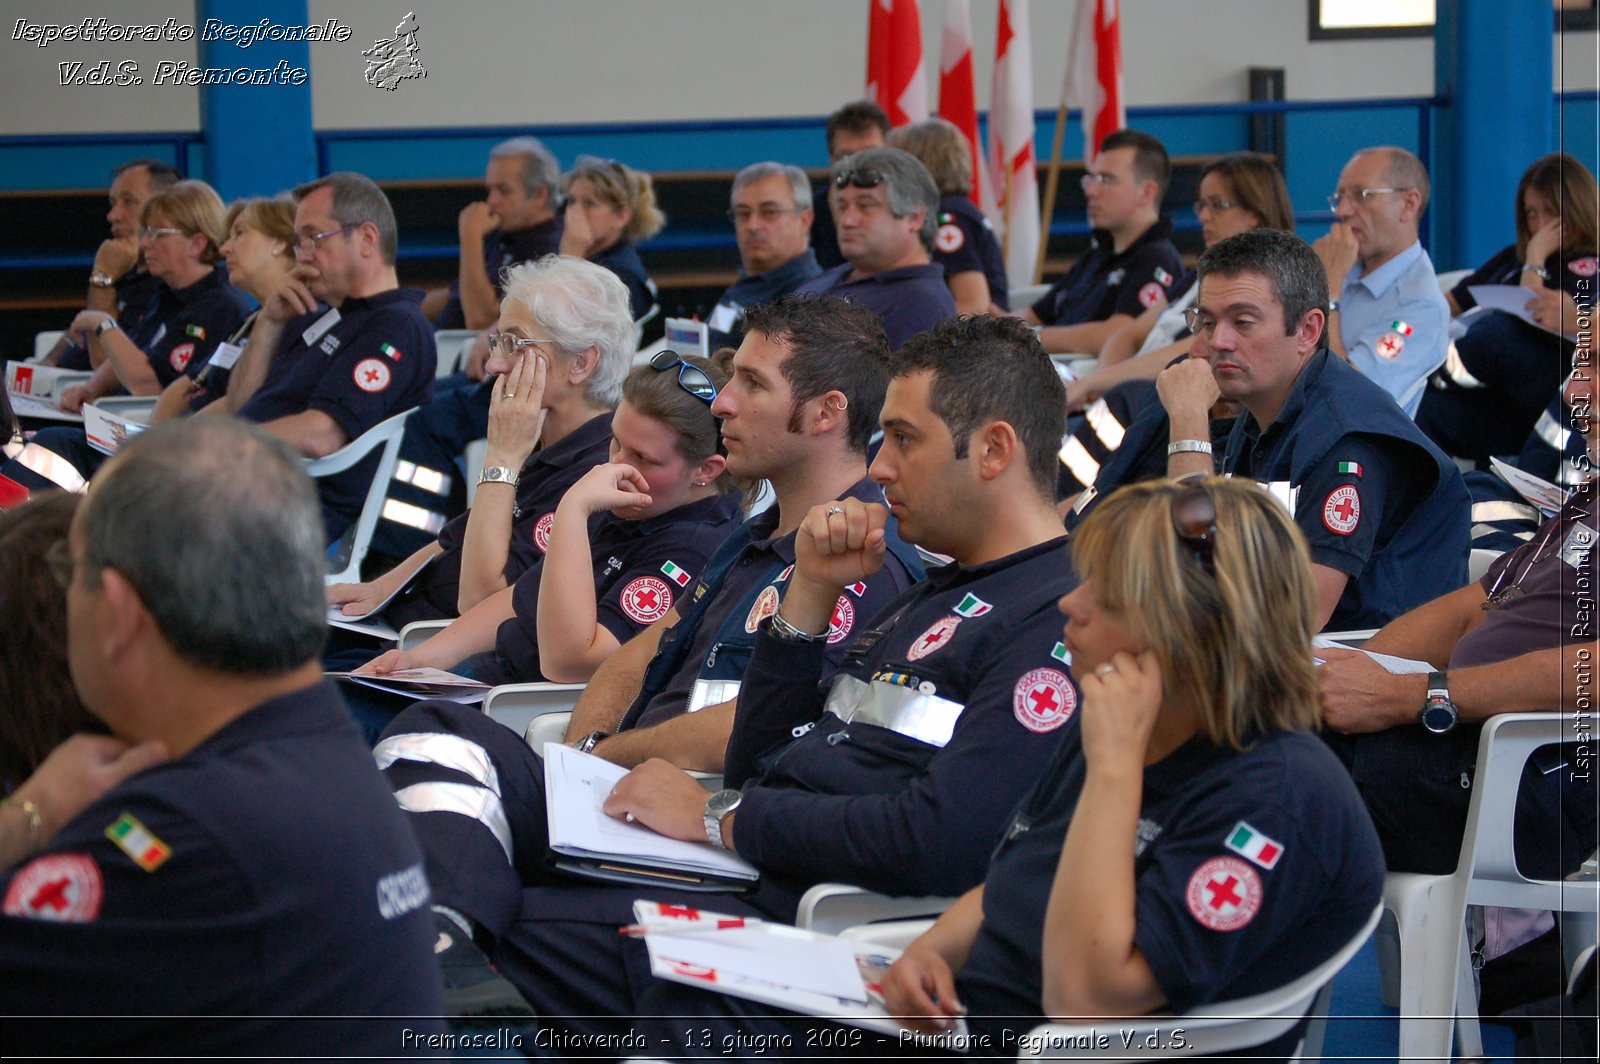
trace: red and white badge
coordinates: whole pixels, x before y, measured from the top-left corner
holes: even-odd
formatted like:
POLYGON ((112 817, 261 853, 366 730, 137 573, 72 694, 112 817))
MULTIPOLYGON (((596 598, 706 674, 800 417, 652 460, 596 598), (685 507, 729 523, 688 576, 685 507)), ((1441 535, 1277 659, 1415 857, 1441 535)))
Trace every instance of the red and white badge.
POLYGON ((1356 529, 1360 521, 1361 505, 1358 490, 1354 485, 1345 485, 1332 490, 1325 501, 1323 509, 1323 521, 1328 530, 1340 535, 1351 535, 1356 529))
POLYGON ((1221 856, 1208 860, 1193 873, 1188 883, 1186 898, 1189 911, 1202 926, 1215 931, 1224 932, 1236 930, 1248 924, 1260 909, 1262 898, 1262 883, 1255 869, 1244 861, 1234 857, 1221 856))
POLYGON ((1397 359, 1402 352, 1405 345, 1405 339, 1398 331, 1388 331, 1377 341, 1376 350, 1380 356, 1390 360, 1397 359))
POLYGON ((366 358, 356 365, 354 372, 354 381, 361 390, 370 393, 377 393, 386 389, 392 381, 392 371, 385 361, 375 358, 366 358))
POLYGON ((671 961, 672 972, 682 977, 700 980, 710 983, 716 983, 718 978, 716 969, 697 965, 681 961, 671 961))
POLYGON ((1076 707, 1076 692, 1065 674, 1055 669, 1041 668, 1028 672, 1019 679, 1014 690, 1014 715, 1023 726, 1034 733, 1045 733, 1055 730, 1071 717, 1076 707))
POLYGON ((937 231, 935 242, 937 250, 942 253, 949 254, 958 250, 964 245, 965 237, 961 227, 952 223, 940 225, 937 231))
POLYGON ((842 594, 838 599, 831 615, 827 640, 829 645, 837 644, 848 637, 852 630, 855 617, 855 606, 842 594))
POLYGON ((1570 260, 1566 267, 1568 271, 1576 275, 1586 277, 1594 276, 1600 268, 1600 260, 1593 256, 1586 256, 1570 260))
POLYGON ((637 578, 624 587, 620 596, 621 607, 627 616, 640 624, 651 624, 663 617, 672 606, 673 600, 670 586, 664 581, 655 577, 645 576, 637 578))
POLYGON ((1151 281, 1141 287, 1138 294, 1138 298, 1141 305, 1147 308, 1154 307, 1164 297, 1164 288, 1157 282, 1151 281))
POLYGON ((100 912, 103 895, 103 879, 96 863, 86 854, 64 853, 40 857, 23 868, 13 877, 0 908, 5 915, 58 922, 86 923, 94 921, 100 912))
POLYGON ((193 355, 195 347, 194 343, 184 343, 173 348, 169 355, 169 361, 173 369, 181 373, 185 370, 193 355))
POLYGON ((538 519, 533 530, 533 541, 536 548, 542 553, 548 552, 548 548, 551 530, 555 519, 555 512, 545 514, 538 519))
POLYGON ((947 616, 937 621, 928 629, 908 648, 906 656, 909 661, 918 661, 937 651, 949 643, 962 619, 955 616, 947 616))
POLYGON ((775 586, 768 585, 758 596, 747 615, 744 625, 746 633, 755 633, 761 621, 775 613, 779 604, 779 594, 775 586))

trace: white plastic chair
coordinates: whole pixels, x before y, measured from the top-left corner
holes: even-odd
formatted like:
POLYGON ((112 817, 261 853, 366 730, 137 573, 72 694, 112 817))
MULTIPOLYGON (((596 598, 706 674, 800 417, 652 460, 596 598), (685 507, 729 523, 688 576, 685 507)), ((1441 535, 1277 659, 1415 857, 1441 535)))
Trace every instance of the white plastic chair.
POLYGON ((1009 304, 1012 309, 1018 311, 1028 308, 1046 293, 1051 288, 1050 284, 1041 283, 1034 285, 1013 286, 1009 288, 1008 293, 1009 304))
POLYGON ((635 320, 634 325, 636 349, 641 345, 644 327, 662 312, 660 303, 656 302, 639 318, 635 320))
MULTIPOLYGON (((587 684, 565 684, 544 682, 502 685, 495 687, 488 692, 482 704, 483 711, 493 719, 527 737, 529 726, 539 718, 551 714, 570 714, 587 684)), ((562 733, 552 737, 558 741, 565 730, 565 723, 561 722, 562 733)), ((541 749, 545 738, 541 737, 535 749, 541 749)))
POLYGON ((442 379, 451 375, 461 368, 472 345, 480 333, 478 330, 464 329, 444 329, 434 331, 437 354, 436 379, 442 379))
POLYGON ((439 619, 410 622, 402 628, 398 636, 396 648, 400 650, 412 649, 441 631, 452 623, 452 619, 439 619))
POLYGON ((1571 739, 1570 722, 1562 713, 1511 713, 1494 716, 1481 729, 1477 766, 1457 870, 1451 875, 1436 876, 1391 872, 1384 878, 1384 908, 1394 914, 1400 949, 1399 1007, 1400 1017, 1399 1055, 1401 1059, 1449 1059, 1454 1024, 1459 1057, 1481 1057, 1483 1049, 1476 1013, 1476 997, 1464 924, 1468 904, 1543 909, 1586 915, 1590 939, 1594 933, 1594 916, 1600 905, 1600 887, 1592 863, 1568 880, 1532 880, 1516 868, 1513 840, 1515 798, 1525 762, 1537 748, 1571 739))
POLYGON ((846 930, 876 927, 886 922, 895 924, 914 922, 910 919, 935 916, 944 912, 956 899, 941 896, 903 897, 885 895, 844 883, 821 883, 807 889, 799 904, 794 926, 830 934, 843 934, 846 930))
POLYGON ((359 582, 360 568, 378 519, 397 460, 405 423, 415 407, 384 420, 338 450, 324 457, 307 461, 306 470, 315 479, 347 471, 380 447, 380 458, 371 480, 360 512, 330 554, 326 583, 359 582))
POLYGON ((478 488, 478 473, 483 468, 488 448, 487 437, 469 442, 464 449, 465 488, 468 509, 474 504, 476 492, 478 488))
POLYGON ((1501 552, 1482 548, 1474 548, 1470 550, 1469 563, 1469 579, 1474 582, 1480 581, 1492 563, 1501 556, 1501 552))
POLYGON ((1437 280, 1441 293, 1447 294, 1472 272, 1469 268, 1436 273, 1437 280))
POLYGON ((1218 1054, 1258 1046, 1284 1034, 1309 1014, 1313 1019, 1296 1059, 1320 1059, 1322 1031, 1333 980, 1369 939, 1382 913, 1382 906, 1376 907, 1362 929, 1332 956, 1311 971, 1277 989, 1255 995, 1201 1006, 1180 1015, 1154 1015, 1097 1024, 1044 1024, 1035 1027, 1024 1040, 1018 1060, 1060 1057, 1146 1061, 1160 1057, 1218 1054), (1104 1049, 1097 1037, 1111 1034, 1104 1049), (1158 1055, 1147 1046, 1162 1046, 1158 1055))

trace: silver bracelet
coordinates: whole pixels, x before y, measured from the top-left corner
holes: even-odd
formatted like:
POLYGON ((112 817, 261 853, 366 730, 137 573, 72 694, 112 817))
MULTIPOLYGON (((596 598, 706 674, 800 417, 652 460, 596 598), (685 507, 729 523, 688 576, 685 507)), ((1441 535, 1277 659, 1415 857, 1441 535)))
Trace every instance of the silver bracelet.
POLYGON ((806 643, 813 643, 819 640, 821 636, 802 631, 782 617, 780 613, 774 613, 771 618, 771 631, 774 637, 787 642, 806 643))
POLYGON ((1208 455, 1213 455, 1213 447, 1209 441, 1194 439, 1185 439, 1170 442, 1166 452, 1169 457, 1181 453, 1194 453, 1208 455))

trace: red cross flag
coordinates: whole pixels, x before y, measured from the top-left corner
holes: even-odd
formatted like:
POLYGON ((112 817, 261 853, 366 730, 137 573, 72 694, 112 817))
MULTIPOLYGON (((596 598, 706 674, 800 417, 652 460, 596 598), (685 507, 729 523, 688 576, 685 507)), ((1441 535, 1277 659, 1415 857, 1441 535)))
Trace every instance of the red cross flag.
POLYGON ((972 160, 972 185, 969 196, 975 204, 985 207, 982 183, 982 158, 977 135, 977 115, 970 7, 968 0, 945 0, 941 47, 938 107, 939 115, 956 126, 967 141, 972 160))
POLYGON ((920 17, 917 0, 873 0, 869 18, 867 94, 884 109, 894 127, 925 120, 929 114, 920 17))
POLYGON ((1085 142, 1083 158, 1086 162, 1093 159, 1102 140, 1108 135, 1126 125, 1120 40, 1120 17, 1118 0, 1078 0, 1078 9, 1062 98, 1069 107, 1081 108, 1085 142))

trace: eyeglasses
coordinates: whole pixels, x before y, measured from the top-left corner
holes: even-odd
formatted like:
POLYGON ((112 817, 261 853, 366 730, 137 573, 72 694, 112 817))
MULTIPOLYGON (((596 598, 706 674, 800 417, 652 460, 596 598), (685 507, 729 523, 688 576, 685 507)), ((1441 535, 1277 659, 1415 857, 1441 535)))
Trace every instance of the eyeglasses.
POLYGON ((1328 196, 1327 200, 1330 210, 1337 210, 1341 200, 1349 198, 1353 204, 1363 203, 1370 197, 1375 195, 1404 192, 1410 189, 1395 187, 1381 187, 1347 190, 1341 189, 1328 196))
POLYGON ((491 352, 502 352, 509 357, 516 358, 524 348, 541 344, 555 344, 554 340, 548 339, 522 338, 503 332, 490 333, 487 341, 491 352))
POLYGON ((69 588, 73 580, 76 564, 72 558, 67 540, 61 538, 51 545, 42 557, 53 579, 64 590, 69 588))
POLYGON ((797 207, 785 208, 769 205, 763 205, 756 208, 741 207, 730 209, 727 213, 728 219, 736 225, 746 225, 754 218, 766 223, 771 223, 775 222, 785 215, 799 212, 802 208, 797 207))
POLYGON ((348 223, 325 231, 297 237, 294 246, 297 252, 314 252, 324 240, 337 234, 346 233, 358 227, 360 223, 348 223))
POLYGON ((1215 576, 1213 557, 1217 527, 1217 515, 1214 501, 1206 489, 1198 485, 1191 485, 1181 490, 1172 501, 1172 521, 1175 533, 1209 575, 1215 576))
POLYGON ((1080 180, 1081 187, 1086 193, 1097 186, 1110 187, 1122 181, 1119 175, 1109 172, 1086 172, 1080 180))
POLYGON ((138 238, 142 241, 152 241, 166 235, 177 235, 186 236, 190 235, 190 231, 175 227, 159 227, 141 226, 138 230, 138 238))
POLYGON ((1205 313, 1197 306, 1192 305, 1184 310, 1184 319, 1192 334, 1208 339, 1213 335, 1217 322, 1215 318, 1205 313))
POLYGON ((1202 198, 1195 200, 1193 208, 1197 215, 1203 210, 1208 210, 1214 214, 1231 209, 1237 205, 1235 201, 1223 198, 1202 198))
POLYGON ((862 189, 869 189, 877 187, 887 181, 887 175, 880 171, 868 168, 846 169, 834 176, 833 181, 834 187, 841 190, 850 187, 862 189))
POLYGON ((718 393, 718 389, 711 377, 702 369, 688 362, 677 352, 667 348, 659 352, 651 358, 649 364, 652 369, 658 372, 670 371, 675 365, 678 369, 677 379, 679 386, 685 391, 709 405, 714 401, 718 393))

